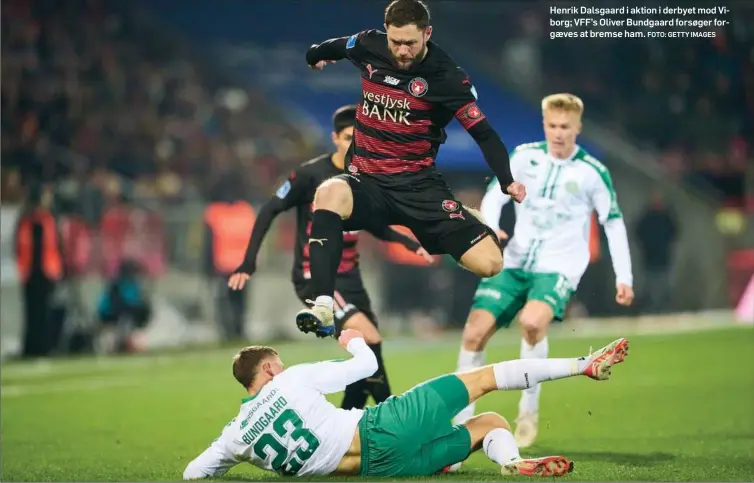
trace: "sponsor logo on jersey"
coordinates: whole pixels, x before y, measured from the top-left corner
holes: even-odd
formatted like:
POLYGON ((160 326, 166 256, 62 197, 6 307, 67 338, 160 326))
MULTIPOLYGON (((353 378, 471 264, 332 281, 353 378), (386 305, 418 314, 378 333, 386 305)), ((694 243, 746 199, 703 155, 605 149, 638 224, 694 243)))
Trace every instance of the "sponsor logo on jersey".
POLYGON ((358 173, 358 169, 354 164, 353 166, 352 164, 348 166, 348 171, 353 174, 357 174, 358 173))
POLYGON ((411 109, 409 98, 397 98, 387 94, 379 94, 372 92, 364 91, 361 113, 364 116, 377 119, 381 121, 390 121, 407 125, 412 125, 408 119, 408 115, 411 109))
POLYGON ((409 91, 413 96, 417 97, 421 97, 425 95, 428 90, 428 85, 426 80, 420 77, 416 77, 410 81, 409 86, 409 91))
POLYGON ((450 219, 460 219, 465 220, 465 218, 462 212, 458 212, 454 213, 450 213, 449 216, 450 219))
POLYGON ((281 199, 283 199, 287 196, 291 189, 291 184, 290 180, 286 180, 280 187, 276 192, 276 196, 281 199))
POLYGON ((568 193, 575 194, 579 192, 579 186, 577 182, 575 181, 567 181, 565 184, 565 188, 568 193))
POLYGON ((384 79, 384 82, 387 84, 392 85, 394 86, 399 84, 400 82, 400 80, 391 76, 387 75, 386 75, 384 79))
POLYGON ((459 205, 456 201, 452 200, 444 200, 442 203, 442 208, 447 212, 454 212, 458 210, 459 209, 459 205))
POLYGON ((377 72, 378 69, 374 69, 371 65, 372 64, 367 64, 366 67, 366 69, 369 75, 369 79, 371 80, 374 73, 377 72))

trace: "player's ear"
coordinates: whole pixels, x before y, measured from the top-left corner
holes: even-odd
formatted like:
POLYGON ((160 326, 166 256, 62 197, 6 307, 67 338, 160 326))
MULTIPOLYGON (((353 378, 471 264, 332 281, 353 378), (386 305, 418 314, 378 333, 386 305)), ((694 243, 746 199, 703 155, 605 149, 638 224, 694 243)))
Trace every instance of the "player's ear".
POLYGON ((331 132, 331 140, 333 144, 336 144, 338 139, 338 135, 335 131, 331 132))
POLYGON ((425 42, 429 40, 432 34, 433 29, 431 25, 429 26, 427 26, 424 30, 424 40, 425 42))

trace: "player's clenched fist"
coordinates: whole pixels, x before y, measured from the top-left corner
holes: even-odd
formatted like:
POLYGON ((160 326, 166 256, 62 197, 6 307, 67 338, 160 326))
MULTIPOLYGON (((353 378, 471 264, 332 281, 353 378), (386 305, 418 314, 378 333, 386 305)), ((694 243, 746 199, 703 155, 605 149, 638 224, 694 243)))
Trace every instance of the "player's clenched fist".
POLYGON ((363 338, 363 334, 359 331, 354 329, 344 329, 341 333, 338 339, 339 344, 345 349, 350 341, 355 338, 363 338))
POLYGON ((331 64, 333 64, 337 61, 324 60, 320 61, 313 65, 309 65, 310 68, 314 70, 322 70, 326 65, 331 64))
POLYGON ((507 194, 511 196, 516 202, 521 203, 525 199, 526 195, 526 187, 521 183, 515 181, 507 186, 506 190, 507 194))
POLYGON ((623 306, 629 306, 633 303, 634 297, 634 293, 633 288, 629 286, 624 284, 618 284, 616 292, 616 302, 623 306))

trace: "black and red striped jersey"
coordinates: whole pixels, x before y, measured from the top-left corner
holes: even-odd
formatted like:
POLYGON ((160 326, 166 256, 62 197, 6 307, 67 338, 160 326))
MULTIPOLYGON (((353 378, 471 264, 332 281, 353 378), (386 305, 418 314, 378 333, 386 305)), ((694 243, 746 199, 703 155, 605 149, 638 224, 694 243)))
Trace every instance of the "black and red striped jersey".
POLYGON ((390 184, 400 182, 400 173, 416 173, 433 166, 440 146, 446 139, 445 128, 454 117, 468 130, 486 118, 476 103, 476 92, 468 75, 436 43, 429 41, 426 57, 407 70, 401 70, 394 66, 385 33, 375 30, 368 30, 349 37, 345 46, 345 56, 361 70, 362 95, 358 110, 353 142, 346 162, 349 173, 356 175, 363 173, 390 184))
MULTIPOLYGON (((343 172, 334 165, 331 160, 332 154, 325 154, 302 164, 298 169, 292 171, 276 192, 276 196, 282 201, 282 209, 296 208, 296 236, 294 252, 294 264, 292 278, 298 280, 310 278, 310 264, 308 240, 311 229, 314 194, 318 186, 324 181, 343 172)), ((358 269, 358 232, 343 232, 343 251, 341 261, 338 268, 338 273, 345 273, 358 269)))

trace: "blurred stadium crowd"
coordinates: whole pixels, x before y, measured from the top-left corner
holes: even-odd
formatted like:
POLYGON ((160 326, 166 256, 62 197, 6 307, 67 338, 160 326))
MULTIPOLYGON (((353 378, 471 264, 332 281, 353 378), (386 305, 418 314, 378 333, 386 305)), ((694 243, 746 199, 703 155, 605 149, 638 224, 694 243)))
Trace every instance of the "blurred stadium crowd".
POLYGON ((90 0, 55 2, 18 0, 7 2, 2 11, 2 109, 3 201, 11 201, 20 197, 20 184, 29 180, 56 181, 64 191, 84 189, 87 181, 103 193, 114 190, 141 198, 159 197, 162 201, 209 193, 213 182, 230 170, 243 176, 251 194, 267 188, 287 163, 306 158, 309 152, 300 131, 288 124, 275 107, 268 105, 260 92, 238 85, 187 53, 178 40, 130 12, 108 9, 105 2, 90 0))

